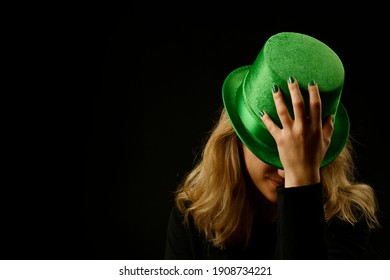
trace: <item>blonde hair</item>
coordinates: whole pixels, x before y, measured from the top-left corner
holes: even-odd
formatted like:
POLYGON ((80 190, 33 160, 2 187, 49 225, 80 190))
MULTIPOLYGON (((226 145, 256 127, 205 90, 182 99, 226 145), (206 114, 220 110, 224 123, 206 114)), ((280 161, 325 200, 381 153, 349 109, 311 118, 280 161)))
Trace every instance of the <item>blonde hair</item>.
MULTIPOLYGON (((186 223, 191 218, 196 226, 215 247, 224 248, 233 242, 242 242, 248 244, 250 236, 255 207, 250 195, 251 189, 247 187, 243 167, 241 152, 242 145, 231 124, 223 107, 219 119, 211 131, 203 149, 199 160, 192 171, 188 173, 181 183, 175 194, 175 203, 184 215, 186 223)), ((374 190, 367 184, 355 182, 355 168, 353 160, 351 143, 349 139, 347 144, 339 156, 330 164, 321 169, 323 188, 325 218, 327 222, 336 216, 354 225, 359 219, 364 218, 371 229, 379 225, 376 214, 377 206, 374 190)))

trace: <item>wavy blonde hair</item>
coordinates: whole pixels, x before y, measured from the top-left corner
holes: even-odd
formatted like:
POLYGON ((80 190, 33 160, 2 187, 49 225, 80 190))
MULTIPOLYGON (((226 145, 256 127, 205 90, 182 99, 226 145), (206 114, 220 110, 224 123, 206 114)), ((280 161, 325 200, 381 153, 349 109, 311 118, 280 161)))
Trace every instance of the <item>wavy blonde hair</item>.
MULTIPOLYGON (((247 187, 241 153, 242 145, 229 120, 223 107, 220 116, 210 133, 204 146, 199 160, 192 171, 185 176, 175 194, 175 203, 184 215, 186 223, 191 218, 199 230, 217 247, 224 248, 228 245, 237 241, 248 245, 255 209, 255 205, 251 199, 250 192, 254 190, 247 187)), ((377 202, 374 190, 367 184, 356 182, 355 169, 351 142, 349 139, 347 144, 338 157, 330 164, 321 169, 323 188, 325 218, 327 222, 336 216, 345 221, 354 224, 363 217, 371 229, 379 226, 377 215, 377 202)))

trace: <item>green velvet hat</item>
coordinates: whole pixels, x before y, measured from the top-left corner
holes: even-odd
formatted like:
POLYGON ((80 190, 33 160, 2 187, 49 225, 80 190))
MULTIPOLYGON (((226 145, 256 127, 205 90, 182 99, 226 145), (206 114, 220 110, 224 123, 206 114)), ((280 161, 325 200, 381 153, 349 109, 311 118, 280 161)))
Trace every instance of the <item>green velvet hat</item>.
POLYGON ((229 118, 234 129, 241 140, 258 158, 272 166, 283 169, 279 156, 276 143, 261 119, 259 114, 261 110, 267 112, 276 124, 281 126, 273 99, 272 92, 272 85, 278 85, 281 90, 291 116, 294 116, 287 80, 289 76, 295 77, 299 84, 305 103, 305 107, 309 109, 307 85, 311 80, 315 80, 319 88, 322 104, 322 117, 324 121, 330 114, 335 114, 334 130, 329 148, 324 157, 321 167, 331 163, 339 154, 346 144, 350 128, 349 118, 346 110, 340 101, 345 77, 343 64, 337 54, 329 47, 319 40, 304 34, 292 32, 281 32, 270 37, 263 46, 253 64, 237 68, 228 75, 223 84, 222 91, 224 105, 229 118))

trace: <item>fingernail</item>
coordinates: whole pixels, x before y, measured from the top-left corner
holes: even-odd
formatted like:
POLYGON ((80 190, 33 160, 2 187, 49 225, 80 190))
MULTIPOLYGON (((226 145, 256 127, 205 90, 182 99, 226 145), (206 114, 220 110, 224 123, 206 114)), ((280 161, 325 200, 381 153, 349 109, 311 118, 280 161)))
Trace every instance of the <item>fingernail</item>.
POLYGON ((273 93, 277 93, 279 89, 280 88, 276 85, 273 85, 272 90, 273 93))
POLYGON ((289 76, 288 79, 288 83, 290 84, 294 83, 295 80, 293 76, 289 76))
POLYGON ((316 84, 315 80, 311 80, 309 84, 311 86, 315 86, 316 84))
POLYGON ((264 111, 260 110, 260 111, 259 113, 262 118, 264 115, 264 111))

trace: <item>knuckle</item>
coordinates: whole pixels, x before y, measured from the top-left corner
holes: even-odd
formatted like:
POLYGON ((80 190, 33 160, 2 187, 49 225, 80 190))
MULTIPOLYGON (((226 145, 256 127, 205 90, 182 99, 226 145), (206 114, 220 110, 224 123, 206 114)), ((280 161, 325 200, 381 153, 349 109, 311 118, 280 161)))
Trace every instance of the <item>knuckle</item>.
POLYGON ((304 109, 305 105, 303 99, 299 99, 297 100, 293 100, 293 106, 298 109, 304 109))
POLYGON ((284 108, 279 108, 278 113, 278 114, 280 118, 284 118, 290 115, 289 114, 289 113, 286 107, 282 107, 284 108))

